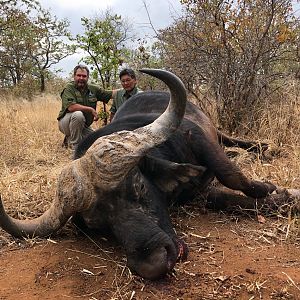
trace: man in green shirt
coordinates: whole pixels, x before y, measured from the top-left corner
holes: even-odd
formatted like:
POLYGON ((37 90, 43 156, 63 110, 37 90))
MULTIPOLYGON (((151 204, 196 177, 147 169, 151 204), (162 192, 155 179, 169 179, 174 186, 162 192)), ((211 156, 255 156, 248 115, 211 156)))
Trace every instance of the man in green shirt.
POLYGON ((96 85, 88 84, 89 70, 86 66, 79 65, 74 68, 74 81, 68 83, 61 93, 62 107, 57 118, 58 120, 59 129, 65 136, 64 144, 72 149, 74 149, 82 139, 93 131, 93 130, 90 126, 93 122, 99 119, 96 109, 97 101, 101 101, 107 103, 114 95, 117 91, 108 90, 104 90, 97 86, 96 85))
POLYGON ((123 89, 117 91, 115 95, 113 97, 113 102, 110 111, 111 112, 110 116, 110 120, 111 122, 116 112, 122 104, 132 96, 143 91, 137 87, 137 81, 136 76, 133 70, 128 68, 125 68, 127 69, 123 69, 120 73, 119 76, 123 89))

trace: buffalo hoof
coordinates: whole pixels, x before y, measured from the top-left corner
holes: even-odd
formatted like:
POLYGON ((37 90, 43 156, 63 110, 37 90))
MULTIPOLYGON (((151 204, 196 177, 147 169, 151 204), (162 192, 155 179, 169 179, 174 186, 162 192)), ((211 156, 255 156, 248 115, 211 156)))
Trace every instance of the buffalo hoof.
POLYGON ((277 188, 274 184, 267 182, 253 181, 249 189, 245 191, 244 190, 244 194, 250 197, 255 198, 263 198, 267 196, 277 189, 275 188, 277 188))

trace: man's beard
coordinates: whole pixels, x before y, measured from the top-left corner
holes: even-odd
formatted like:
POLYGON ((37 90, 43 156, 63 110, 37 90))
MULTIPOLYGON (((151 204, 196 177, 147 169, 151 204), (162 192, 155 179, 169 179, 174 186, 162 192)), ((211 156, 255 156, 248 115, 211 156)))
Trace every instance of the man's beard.
POLYGON ((86 87, 87 86, 87 82, 85 81, 77 81, 76 83, 76 87, 80 89, 82 89, 86 87))

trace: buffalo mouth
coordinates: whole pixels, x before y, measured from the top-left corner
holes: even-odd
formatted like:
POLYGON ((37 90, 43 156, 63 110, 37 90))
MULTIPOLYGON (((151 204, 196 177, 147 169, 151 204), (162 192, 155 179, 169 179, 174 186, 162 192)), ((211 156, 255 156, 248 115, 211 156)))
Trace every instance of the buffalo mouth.
POLYGON ((127 262, 128 266, 133 272, 142 277, 146 279, 152 280, 156 280, 161 278, 172 272, 177 261, 178 255, 178 249, 174 242, 165 232, 162 231, 153 236, 150 242, 142 243, 143 246, 139 248, 135 248, 132 252, 127 251, 127 262))
POLYGON ((188 247, 184 241, 178 238, 176 238, 174 242, 176 246, 177 250, 177 262, 182 262, 187 260, 188 254, 189 252, 188 247))
MULTIPOLYGON (((142 277, 146 279, 152 280, 156 280, 161 278, 165 276, 169 273, 171 273, 176 263, 176 248, 173 243, 172 244, 160 247, 158 247, 152 251, 147 256, 137 260, 137 256, 133 255, 134 256, 127 256, 129 268, 142 277)), ((140 254, 137 255, 140 256, 140 254)))

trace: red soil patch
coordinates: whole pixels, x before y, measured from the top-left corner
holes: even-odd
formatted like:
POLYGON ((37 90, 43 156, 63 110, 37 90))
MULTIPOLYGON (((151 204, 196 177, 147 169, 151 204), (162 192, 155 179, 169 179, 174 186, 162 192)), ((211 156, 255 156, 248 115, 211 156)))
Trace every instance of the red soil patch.
POLYGON ((126 267, 126 261, 122 249, 111 242, 99 237, 88 238, 82 235, 76 236, 73 231, 65 229, 52 239, 56 241, 38 240, 32 247, 29 242, 15 241, 6 235, 2 236, 6 241, 0 252, 0 299, 155 299, 267 299, 300 299, 300 251, 297 241, 289 242, 282 240, 275 221, 270 219, 263 224, 245 217, 239 219, 219 214, 204 214, 194 209, 180 214, 174 220, 179 235, 183 236, 190 249, 189 257, 187 262, 177 264, 174 274, 158 281, 151 282, 132 275, 126 267), (12 240, 12 244, 8 244, 6 240, 12 240))

